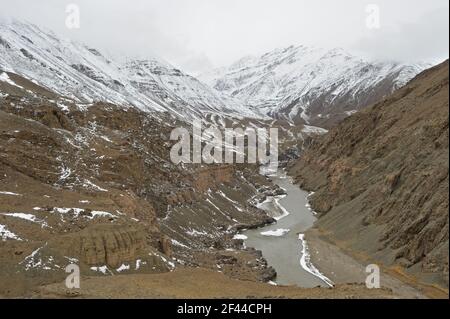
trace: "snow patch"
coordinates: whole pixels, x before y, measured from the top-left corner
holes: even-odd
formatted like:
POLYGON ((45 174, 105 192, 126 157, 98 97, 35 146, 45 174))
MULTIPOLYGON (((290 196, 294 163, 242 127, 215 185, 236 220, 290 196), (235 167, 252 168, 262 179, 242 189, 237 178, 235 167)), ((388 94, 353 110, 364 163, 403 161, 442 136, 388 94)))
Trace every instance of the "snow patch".
POLYGON ((12 232, 8 230, 6 226, 1 224, 0 225, 0 238, 4 241, 9 240, 7 239, 21 241, 23 240, 18 236, 12 232))
POLYGON ((108 212, 102 211, 91 211, 91 216, 87 216, 87 218, 92 219, 96 217, 104 217, 115 218, 116 216, 108 212))
POLYGON ((140 260, 142 259, 137 259, 135 265, 135 270, 139 270, 140 269, 142 265, 146 265, 148 263, 145 261, 140 260))
POLYGON ((316 134, 320 134, 320 135, 328 133, 328 130, 318 127, 306 125, 304 125, 304 129, 303 127, 302 132, 307 133, 316 134))
POLYGON ((174 263, 171 261, 167 260, 167 258, 163 257, 165 256, 160 255, 159 256, 169 267, 172 272, 175 268, 175 263, 174 263))
POLYGON ((305 235, 303 234, 299 234, 299 239, 301 243, 302 248, 300 262, 301 267, 309 273, 317 277, 327 284, 328 286, 333 287, 334 287, 334 283, 328 278, 319 271, 312 263, 310 259, 309 249, 308 248, 307 243, 305 239, 305 235))
POLYGON ((200 231, 193 229, 190 230, 185 233, 188 235, 197 237, 198 236, 206 236, 209 234, 204 231, 200 231))
POLYGON ((173 245, 188 249, 190 248, 187 245, 183 244, 180 242, 174 239, 171 239, 171 241, 173 245))
POLYGON ((57 104, 58 108, 62 111, 65 112, 69 112, 70 110, 68 106, 58 101, 57 104))
MULTIPOLYGON (((54 207, 52 211, 52 213, 56 213, 61 215, 65 215, 69 213, 73 213, 71 214, 76 218, 80 217, 81 214, 87 210, 80 208, 66 208, 54 207)), ((117 216, 109 212, 103 211, 96 211, 94 210, 89 212, 91 213, 82 216, 89 219, 93 219, 97 217, 101 217, 116 218, 117 216)))
POLYGON ((238 240, 245 240, 249 238, 245 235, 241 234, 237 234, 235 235, 234 235, 233 239, 238 240))
POLYGON ((64 256, 64 258, 65 258, 72 264, 77 264, 79 261, 77 258, 64 256))
POLYGON ((109 143, 114 143, 106 136, 102 135, 101 137, 100 135, 100 138, 109 143))
POLYGON ((15 192, 0 191, 0 195, 4 195, 17 196, 22 196, 21 194, 13 193, 15 192))
POLYGON ((13 81, 11 80, 6 72, 4 72, 0 74, 0 81, 2 81, 8 83, 10 85, 17 87, 21 89, 23 89, 23 87, 18 85, 13 81))
POLYGON ((52 256, 42 256, 42 250, 47 244, 46 242, 46 244, 39 248, 35 250, 21 262, 18 264, 24 264, 26 272, 27 271, 38 268, 45 270, 53 270, 62 268, 59 265, 55 264, 54 257, 52 256))
POLYGON ((68 167, 62 166, 61 168, 59 182, 63 182, 64 181, 70 176, 72 172, 70 168, 68 167))
POLYGON ((42 228, 47 227, 49 227, 47 223, 43 220, 38 219, 35 215, 26 213, 5 213, 4 216, 8 216, 12 217, 29 221, 41 225, 42 228))
POLYGON ((85 180, 83 186, 84 187, 98 191, 103 192, 107 192, 109 191, 105 189, 100 187, 97 185, 86 179, 85 180))
POLYGON ((113 275, 113 274, 105 264, 104 266, 94 267, 89 268, 93 271, 98 272, 100 272, 105 275, 108 273, 112 275, 113 275))
POLYGON ((264 236, 282 237, 283 236, 290 232, 290 230, 288 229, 275 229, 277 230, 272 230, 259 233, 264 236))
POLYGON ((130 265, 126 264, 122 264, 119 268, 116 269, 117 272, 122 272, 126 270, 130 270, 130 265))

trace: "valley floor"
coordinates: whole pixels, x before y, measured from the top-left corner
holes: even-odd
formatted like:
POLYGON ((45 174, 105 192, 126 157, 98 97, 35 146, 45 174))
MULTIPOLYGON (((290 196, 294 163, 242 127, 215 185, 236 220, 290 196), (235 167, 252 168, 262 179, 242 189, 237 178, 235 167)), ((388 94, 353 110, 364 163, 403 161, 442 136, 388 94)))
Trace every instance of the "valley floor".
MULTIPOLYGON (((354 252, 345 251, 339 247, 339 243, 333 241, 318 228, 312 228, 306 234, 306 236, 311 255, 311 259, 314 265, 336 284, 353 283, 364 284, 367 277, 366 266, 372 263, 368 258, 354 252)), ((413 277, 405 275, 404 273, 392 268, 382 268, 380 271, 380 283, 382 288, 390 289, 397 296, 401 298, 412 299, 436 298, 443 299, 448 298, 448 292, 440 288, 416 283, 413 277)))
POLYGON ((390 298, 394 297, 390 291, 385 289, 367 290, 365 286, 356 284, 342 285, 332 289, 324 288, 301 288, 290 286, 277 286, 249 281, 241 281, 230 278, 221 273, 201 268, 179 268, 173 272, 160 274, 144 275, 123 275, 111 277, 86 277, 81 279, 81 289, 75 294, 67 290, 63 282, 42 287, 34 293, 33 298, 135 298, 139 299, 146 298, 206 299, 221 298, 276 298, 299 299, 318 299, 327 298, 350 299, 365 298, 369 299, 390 298))

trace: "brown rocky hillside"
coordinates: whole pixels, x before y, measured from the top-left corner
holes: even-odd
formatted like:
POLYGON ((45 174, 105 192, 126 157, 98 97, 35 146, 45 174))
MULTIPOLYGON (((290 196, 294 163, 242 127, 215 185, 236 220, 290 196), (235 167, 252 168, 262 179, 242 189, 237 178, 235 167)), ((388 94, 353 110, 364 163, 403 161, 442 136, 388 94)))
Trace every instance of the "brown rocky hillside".
POLYGON ((238 229, 258 226, 275 221, 252 203, 274 190, 267 179, 254 173, 255 167, 175 165, 169 160, 169 153, 174 141, 170 141, 170 133, 174 127, 189 126, 164 113, 155 114, 100 102, 82 105, 51 92, 15 74, 8 73, 8 81, 0 81, 0 282, 0 296, 27 296, 39 285, 61 281, 66 275, 64 268, 71 263, 78 264, 83 275, 102 276, 169 272, 179 267, 201 267, 221 272, 233 278, 266 282, 275 276, 275 272, 262 257, 260 252, 244 247, 242 241, 233 239, 238 229))
POLYGON ((62 298, 68 297, 137 298, 250 297, 254 296, 280 298, 390 298, 393 294, 389 290, 369 291, 362 285, 345 285, 330 289, 303 289, 295 287, 277 287, 264 283, 276 277, 274 269, 268 265, 261 252, 247 246, 233 236, 241 229, 257 227, 275 221, 267 213, 254 206, 267 196, 284 192, 267 178, 260 175, 255 165, 174 165, 169 159, 169 152, 173 142, 169 138, 172 128, 187 125, 166 114, 155 114, 105 103, 80 104, 52 92, 18 75, 0 72, 7 80, 0 83, 0 298, 11 297, 62 298), (80 268, 82 279, 81 289, 68 291, 65 285, 65 266, 76 263, 80 268))
POLYGON ((302 187, 315 192, 312 198, 313 206, 322 215, 317 226, 335 242, 367 260, 381 264, 423 282, 435 284, 448 289, 449 227, 448 219, 449 199, 449 111, 448 107, 449 67, 447 61, 420 74, 407 85, 373 106, 346 119, 326 135, 318 138, 305 152, 301 159, 289 169, 302 187))

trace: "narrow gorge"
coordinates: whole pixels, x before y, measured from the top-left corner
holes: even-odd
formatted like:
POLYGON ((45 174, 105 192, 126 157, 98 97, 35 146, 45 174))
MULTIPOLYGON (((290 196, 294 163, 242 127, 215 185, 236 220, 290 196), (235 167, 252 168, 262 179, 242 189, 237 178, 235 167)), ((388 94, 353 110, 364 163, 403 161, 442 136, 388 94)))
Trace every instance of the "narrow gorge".
MULTIPOLYGON (((427 63, 407 63, 365 59, 341 49, 290 46, 240 60, 228 66, 193 76, 157 58, 118 58, 23 21, 0 21, 0 298, 407 298, 442 298, 448 291, 448 61, 434 67, 427 63), (195 139, 193 121, 222 133, 224 129, 278 131, 278 166, 273 170, 261 163, 175 163, 171 158, 174 130, 183 129, 195 139), (66 288, 67 265, 78 266, 83 288, 73 290, 66 288), (373 265, 381 269, 381 288, 372 290, 366 285, 367 267, 373 265)), ((207 134, 200 142, 201 147, 211 139, 207 134)), ((246 151, 249 147, 249 135, 245 135, 246 151)), ((268 156, 269 148, 257 154, 268 156)))

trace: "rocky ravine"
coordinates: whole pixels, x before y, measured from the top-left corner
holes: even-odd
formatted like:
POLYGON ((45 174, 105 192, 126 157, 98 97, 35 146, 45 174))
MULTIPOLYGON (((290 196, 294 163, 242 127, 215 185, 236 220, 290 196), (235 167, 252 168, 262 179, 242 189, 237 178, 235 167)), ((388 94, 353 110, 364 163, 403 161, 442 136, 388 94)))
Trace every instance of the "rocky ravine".
POLYGON ((290 167, 290 171, 302 187, 315 192, 311 199, 314 207, 321 215, 317 226, 333 242, 362 259, 387 266, 399 273, 424 283, 433 284, 448 290, 448 274, 449 226, 448 219, 449 199, 448 195, 449 187, 448 83, 449 75, 448 61, 420 74, 406 86, 366 110, 351 116, 309 146, 299 161, 290 167))
POLYGON ((277 190, 266 178, 258 176, 256 167, 246 166, 234 167, 222 165, 209 166, 175 165, 169 160, 169 151, 174 142, 169 139, 172 128, 187 125, 166 114, 153 114, 134 108, 127 108, 101 103, 83 105, 61 97, 15 74, 0 72, 6 80, 0 82, 0 227, 0 295, 27 295, 38 285, 58 281, 65 277, 64 268, 69 263, 78 263, 84 275, 100 275, 168 272, 179 266, 209 268, 239 279, 267 281, 276 275, 257 251, 243 248, 242 241, 232 239, 238 229, 266 224, 274 220, 253 205, 256 201, 277 190))
POLYGON ((242 241, 233 238, 238 230, 260 226, 274 221, 254 205, 269 196, 283 191, 259 174, 257 167, 247 165, 217 166, 174 165, 169 159, 169 151, 173 142, 168 139, 172 128, 187 125, 169 114, 144 112, 136 108, 127 108, 105 103, 82 104, 60 96, 18 75, 0 71, 2 78, 0 84, 0 228, 0 297, 179 297, 259 297, 385 298, 393 296, 389 290, 368 291, 362 285, 344 285, 331 290, 274 287, 263 283, 273 279, 276 274, 258 251, 244 247, 242 241), (72 263, 79 265, 82 277, 82 290, 68 291, 64 285, 65 267, 72 263))

